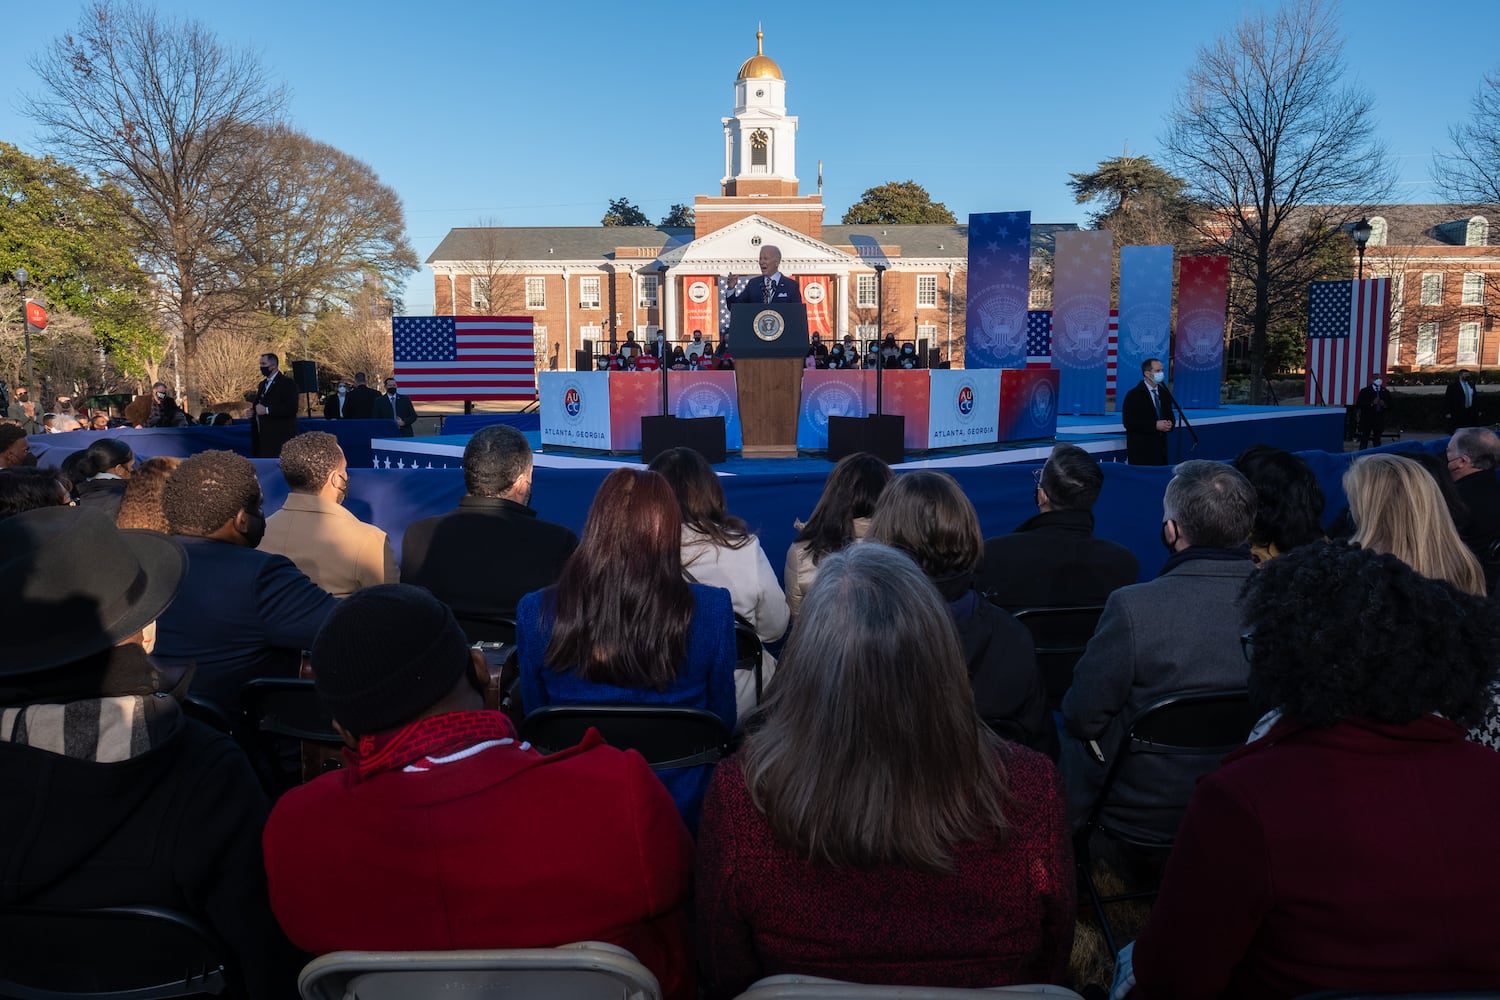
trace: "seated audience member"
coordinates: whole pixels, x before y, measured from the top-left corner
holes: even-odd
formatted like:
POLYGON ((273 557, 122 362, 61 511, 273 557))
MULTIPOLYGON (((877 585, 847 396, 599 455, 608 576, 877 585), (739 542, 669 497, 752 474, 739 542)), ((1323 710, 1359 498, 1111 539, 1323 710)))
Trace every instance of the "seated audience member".
POLYGON ((5 423, 0 425, 0 469, 12 468, 36 464, 30 453, 26 430, 19 424, 5 423))
POLYGON ((256 551, 265 531, 262 492, 251 461, 229 451, 206 451, 183 460, 171 474, 163 490, 163 506, 171 532, 187 552, 187 571, 179 597, 158 621, 157 659, 167 666, 197 666, 190 691, 232 714, 237 709, 240 687, 259 677, 296 677, 301 651, 310 647, 317 630, 337 602, 283 556, 256 551))
POLYGON ((1139 567, 1135 555, 1121 544, 1095 537, 1093 510, 1105 480, 1098 462, 1087 452, 1072 444, 1057 444, 1037 477, 1033 498, 1039 513, 1018 526, 1012 534, 986 539, 977 587, 993 602, 1011 610, 1032 607, 1099 605, 1116 589, 1137 582, 1139 567))
POLYGON ((306 432, 291 439, 283 446, 278 463, 290 492, 282 508, 268 519, 260 550, 286 556, 317 585, 337 597, 344 597, 362 587, 397 582, 400 573, 386 532, 361 521, 343 506, 349 487, 347 462, 335 436, 325 432, 306 432))
POLYGON ((136 457, 127 442, 114 438, 99 438, 85 448, 76 466, 75 489, 79 506, 100 510, 112 521, 117 517, 125 489, 136 465, 136 457))
POLYGON ((783 576, 790 613, 794 617, 798 614, 802 598, 816 578, 819 562, 825 557, 864 537, 869 530, 869 521, 881 494, 893 477, 889 466, 875 456, 862 452, 849 455, 839 461, 829 475, 820 499, 806 522, 793 522, 798 534, 787 553, 783 576))
POLYGON ((169 456, 159 456, 139 464, 127 483, 116 519, 117 527, 151 530, 164 534, 171 534, 162 505, 162 496, 168 477, 183 460, 169 456))
POLYGON ((868 542, 827 558, 806 600, 805 613, 787 644, 761 726, 749 732, 743 748, 718 766, 704 809, 696 877, 700 961, 712 998, 733 997, 761 976, 792 973, 866 982, 970 987, 1060 981, 1068 961, 1075 921, 1075 876, 1058 775, 1045 756, 994 737, 977 716, 958 641, 941 596, 906 555, 868 542))
MULTIPOLYGON (((1241 591, 1255 569, 1247 545, 1255 514, 1255 493, 1248 481, 1230 465, 1196 459, 1177 466, 1164 494, 1161 537, 1171 554, 1157 579, 1116 590, 1108 599, 1096 631, 1075 669, 1072 685, 1063 698, 1062 768, 1074 827, 1081 827, 1100 792, 1108 765, 1121 750, 1129 728, 1138 712, 1168 695, 1187 691, 1242 688, 1249 671, 1241 650, 1241 591)), ((1133 763, 1116 781, 1102 815, 1103 826, 1136 839, 1170 845, 1189 798, 1199 762, 1159 755, 1133 763)), ((1129 865, 1133 859, 1155 864, 1160 858, 1127 857, 1135 852, 1115 852, 1110 841, 1100 840, 1095 856, 1129 865)))
MULTIPOLYGON (((1500 461, 1500 437, 1488 428, 1467 427, 1459 430, 1450 438, 1446 454, 1449 470, 1459 496, 1467 510, 1466 522, 1460 526, 1465 544, 1481 559, 1487 560, 1491 548, 1500 538, 1500 481, 1495 473, 1500 461)), ((1492 583, 1495 575, 1495 567, 1488 572, 1492 583)))
POLYGON ((159 381, 153 384, 150 399, 150 409, 145 422, 146 427, 179 427, 188 426, 191 422, 187 413, 182 410, 169 392, 165 383, 159 381))
POLYGON ((1487 593, 1482 566, 1461 540, 1432 477, 1415 461, 1392 453, 1377 453, 1356 458, 1342 478, 1355 530, 1351 542, 1366 548, 1395 556, 1423 576, 1439 579, 1478 597, 1487 593))
POLYGON ((495 425, 479 430, 465 447, 463 465, 467 493, 454 511, 415 522, 404 532, 400 582, 425 587, 452 609, 462 625, 475 640, 489 635, 499 617, 512 618, 523 595, 555 582, 577 544, 577 536, 566 527, 539 519, 532 508, 533 450, 522 433, 509 425, 495 425))
POLYGON ((110 420, 108 414, 102 411, 95 411, 90 418, 90 429, 96 431, 107 431, 110 427, 110 420))
POLYGON ((1293 548, 1324 539, 1321 523, 1324 506, 1324 496, 1315 474, 1305 460, 1287 451, 1264 444, 1256 444, 1242 451, 1233 464, 1250 482, 1256 493, 1256 515, 1250 538, 1252 558, 1258 565, 1293 548))
POLYGON ((868 539, 902 550, 918 564, 946 602, 957 631, 979 715, 997 734, 1057 758, 1058 743, 1055 725, 1046 704, 1030 632, 1009 613, 988 601, 974 588, 975 570, 981 557, 983 538, 974 507, 952 476, 940 472, 918 471, 898 475, 883 493, 872 517, 868 539))
POLYGON ((286 793, 275 806, 264 837, 272 906, 295 945, 314 954, 342 950, 437 950, 557 946, 579 940, 601 940, 625 947, 657 975, 666 996, 689 1000, 696 995, 683 911, 690 894, 692 844, 668 794, 638 755, 608 748, 592 730, 578 746, 545 757, 518 741, 506 716, 483 708, 487 669, 446 607, 421 588, 385 584, 361 590, 340 604, 319 632, 312 651, 317 690, 347 744, 348 766, 286 793))
POLYGON ((225 412, 218 412, 213 415, 212 420, 212 426, 218 427, 225 426, 230 426, 233 422, 232 416, 225 412))
POLYGON ((66 483, 55 469, 41 467, 37 468, 17 468, 0 470, 0 520, 31 510, 45 507, 68 506, 73 503, 66 483))
MULTIPOLYGON (((660 454, 649 466, 666 479, 677 500, 682 519, 681 544, 684 575, 692 582, 729 590, 735 614, 752 626, 763 643, 778 640, 785 634, 789 620, 787 603, 776 575, 759 542, 743 520, 728 513, 725 496, 717 475, 702 454, 687 448, 674 448, 660 454)), ((737 669, 735 677, 737 710, 741 719, 757 704, 753 671, 737 669)), ((762 686, 769 682, 775 666, 774 656, 762 651, 762 686)))
POLYGON ((252 998, 294 996, 297 964, 269 912, 259 840, 267 808, 260 784, 234 741, 187 717, 150 658, 157 618, 177 593, 186 565, 180 545, 158 534, 119 531, 98 511, 51 508, 12 516, 0 523, 0 601, 11 625, 0 631, 0 868, 0 905, 63 909, 149 905, 181 911, 203 920, 228 945, 252 998))
MULTIPOLYGON (((556 585, 523 597, 517 612, 521 702, 528 713, 549 704, 627 704, 683 706, 709 710, 733 728, 736 723, 733 612, 730 594, 722 588, 687 582, 682 573, 680 512, 670 487, 659 473, 621 468, 606 477, 595 496, 579 547, 568 560, 556 585)), ((711 768, 702 766, 662 773, 662 778, 689 827, 694 827, 711 768)))
POLYGON ((1499 982, 1500 871, 1493 864, 1493 831, 1500 823, 1500 754, 1464 741, 1462 725, 1477 717, 1500 662, 1500 631, 1484 600, 1413 572, 1392 556, 1327 544, 1311 544, 1269 562, 1251 582, 1246 602, 1251 692, 1269 712, 1248 742, 1198 785, 1174 847, 1159 897, 1133 951, 1136 998, 1291 998, 1328 990, 1391 993, 1493 989, 1499 982))

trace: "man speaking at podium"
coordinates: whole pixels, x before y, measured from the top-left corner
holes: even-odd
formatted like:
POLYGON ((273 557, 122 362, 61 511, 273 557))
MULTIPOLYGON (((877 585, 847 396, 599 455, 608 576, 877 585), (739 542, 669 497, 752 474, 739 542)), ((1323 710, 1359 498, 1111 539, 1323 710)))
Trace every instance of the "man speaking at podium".
POLYGON ((760 251, 758 260, 761 279, 747 278, 726 296, 726 304, 732 306, 742 303, 801 303, 802 299, 799 287, 796 282, 780 273, 781 252, 777 246, 765 245, 760 251))

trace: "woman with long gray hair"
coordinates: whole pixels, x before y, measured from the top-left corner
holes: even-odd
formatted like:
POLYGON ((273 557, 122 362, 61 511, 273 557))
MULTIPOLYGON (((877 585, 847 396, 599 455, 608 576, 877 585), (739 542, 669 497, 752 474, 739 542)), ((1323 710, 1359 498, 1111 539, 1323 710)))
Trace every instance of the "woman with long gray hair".
POLYGON ((897 984, 978 986, 1061 981, 1071 947, 1074 921, 1074 872, 1058 775, 1047 757, 994 737, 979 718, 948 607, 920 568, 898 550, 868 542, 824 558, 765 705, 765 722, 748 735, 742 750, 719 765, 703 809, 697 872, 701 963, 712 997, 732 997, 761 976, 789 972, 897 984))

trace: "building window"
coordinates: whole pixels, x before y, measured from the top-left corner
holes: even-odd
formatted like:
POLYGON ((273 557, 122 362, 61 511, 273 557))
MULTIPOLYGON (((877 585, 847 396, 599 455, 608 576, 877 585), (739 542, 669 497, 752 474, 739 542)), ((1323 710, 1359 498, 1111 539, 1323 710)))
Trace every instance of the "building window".
POLYGON ((541 277, 529 277, 525 278, 526 309, 546 309, 546 302, 545 279, 541 277))
POLYGON ((868 343, 878 339, 879 332, 879 328, 877 324, 858 324, 855 328, 855 333, 856 341, 862 351, 866 349, 868 343))
POLYGON ((539 372, 550 368, 549 360, 552 356, 551 350, 548 340, 548 326, 541 324, 534 324, 534 341, 535 371, 539 372))
POLYGON ((1401 339, 1398 333, 1394 333, 1389 339, 1388 345, 1387 364, 1391 366, 1395 366, 1400 364, 1400 353, 1401 339))
POLYGON ((1467 221, 1465 235, 1465 246, 1488 246, 1488 224, 1486 218, 1476 216, 1467 221))
POLYGON ((936 275, 917 275, 917 307, 936 307, 937 301, 938 279, 936 275))
POLYGON ((1465 322, 1458 325, 1458 341, 1456 362, 1461 365, 1470 365, 1478 363, 1479 324, 1475 322, 1465 322))
POLYGON ((472 277, 471 282, 471 306, 476 309, 487 312, 490 307, 491 278, 487 277, 472 277))
POLYGON ((1415 362, 1419 366, 1436 364, 1438 329, 1438 323, 1420 323, 1418 327, 1415 362))
POLYGON ((1426 306, 1441 305, 1443 276, 1440 272, 1423 273, 1420 298, 1420 304, 1426 306))
POLYGON ((916 335, 919 340, 926 339, 929 347, 934 346, 937 336, 938 326, 930 324, 919 324, 916 328, 916 335))
POLYGON ((1482 305, 1484 301, 1484 277, 1482 273, 1469 272, 1464 274, 1461 304, 1466 305, 1482 305))
POLYGON ((1367 245, 1373 247, 1386 246, 1388 238, 1388 222, 1382 217, 1377 216, 1367 219, 1372 230, 1367 245))
POLYGON ((579 304, 580 308, 591 309, 600 308, 600 278, 596 276, 582 277, 580 281, 580 297, 579 304))
POLYGON ((861 274, 857 276, 856 289, 856 308, 877 308, 878 301, 877 274, 861 274))
POLYGON ((656 308, 658 304, 658 276, 653 274, 647 274, 639 276, 639 307, 649 309, 656 308))

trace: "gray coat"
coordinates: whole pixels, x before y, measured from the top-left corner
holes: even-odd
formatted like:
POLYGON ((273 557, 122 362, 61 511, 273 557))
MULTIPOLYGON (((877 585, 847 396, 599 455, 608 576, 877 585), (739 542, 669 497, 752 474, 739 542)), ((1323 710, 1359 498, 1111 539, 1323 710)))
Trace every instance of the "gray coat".
MULTIPOLYGON (((1231 689, 1245 686, 1249 669, 1239 641, 1244 628, 1240 594, 1255 565, 1248 560, 1189 559, 1155 580, 1118 589, 1109 597, 1096 632, 1076 667, 1072 683, 1063 700, 1062 771, 1067 787, 1070 817, 1076 829, 1082 825, 1101 788, 1107 769, 1139 711, 1167 695, 1193 690, 1231 689), (1084 744, 1096 740, 1107 761, 1101 765, 1084 744)), ((1196 769, 1186 774, 1182 766, 1163 756, 1123 769, 1104 812, 1105 825, 1131 836, 1170 843, 1196 782, 1196 769)))

